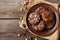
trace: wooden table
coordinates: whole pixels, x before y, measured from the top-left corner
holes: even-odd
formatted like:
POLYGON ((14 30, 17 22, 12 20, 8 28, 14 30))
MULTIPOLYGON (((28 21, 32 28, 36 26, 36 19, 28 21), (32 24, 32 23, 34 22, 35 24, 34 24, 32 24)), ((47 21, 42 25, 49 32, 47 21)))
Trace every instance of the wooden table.
MULTIPOLYGON (((16 35, 23 29, 20 28, 18 23, 20 20, 19 19, 22 13, 23 13, 25 12, 20 12, 19 10, 21 6, 20 3, 24 0, 8 0, 10 1, 6 0, 0 0, 0 40, 24 40, 25 38, 25 36, 19 37, 16 35)), ((29 33, 27 33, 27 36, 30 36, 30 34, 33 38, 34 40, 35 36, 29 33)), ((38 37, 39 40, 46 40, 41 38, 40 38, 38 37)))

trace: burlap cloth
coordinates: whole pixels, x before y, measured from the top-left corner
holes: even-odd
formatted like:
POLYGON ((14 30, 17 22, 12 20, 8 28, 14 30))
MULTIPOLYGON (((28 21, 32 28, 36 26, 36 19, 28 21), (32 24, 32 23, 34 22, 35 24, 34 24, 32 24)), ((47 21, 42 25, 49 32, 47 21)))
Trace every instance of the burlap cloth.
MULTIPOLYGON (((28 7, 30 8, 34 5, 38 3, 43 3, 41 2, 49 4, 56 8, 58 11, 58 4, 56 3, 52 3, 47 1, 41 0, 29 0, 29 4, 28 7)), ((58 28, 52 35, 45 37, 41 37, 44 38, 51 40, 58 40, 58 36, 59 36, 58 32, 58 28)), ((21 22, 20 27, 24 29, 22 25, 24 22, 26 24, 25 20, 26 22, 25 17, 27 16, 24 16, 24 18, 21 22)))

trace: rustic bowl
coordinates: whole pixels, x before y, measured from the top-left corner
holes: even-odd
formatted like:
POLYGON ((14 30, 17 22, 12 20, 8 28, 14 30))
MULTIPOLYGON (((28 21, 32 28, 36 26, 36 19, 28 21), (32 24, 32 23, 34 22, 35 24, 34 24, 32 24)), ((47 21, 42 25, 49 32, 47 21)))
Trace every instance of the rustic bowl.
POLYGON ((59 22, 59 17, 58 12, 52 5, 45 3, 40 3, 38 4, 37 4, 31 7, 26 16, 26 23, 28 28, 31 33, 35 35, 40 37, 42 36, 45 37, 43 36, 48 36, 54 33, 56 30, 58 26, 59 22), (34 12, 38 7, 40 7, 41 6, 45 6, 46 8, 50 8, 52 12, 53 11, 54 12, 56 20, 54 27, 49 31, 43 32, 38 32, 34 30, 31 26, 28 21, 28 17, 30 13, 34 12))

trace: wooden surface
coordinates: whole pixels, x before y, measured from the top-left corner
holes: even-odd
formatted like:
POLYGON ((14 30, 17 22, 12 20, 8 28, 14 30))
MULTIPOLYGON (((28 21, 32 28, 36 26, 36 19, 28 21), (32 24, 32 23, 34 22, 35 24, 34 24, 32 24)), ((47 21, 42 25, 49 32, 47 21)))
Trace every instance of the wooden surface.
MULTIPOLYGON (((17 36, 17 32, 18 33, 22 30, 19 26, 18 22, 21 21, 19 19, 21 15, 21 13, 24 13, 19 11, 19 10, 21 6, 20 3, 24 0, 8 0, 10 1, 6 0, 0 0, 0 40, 25 40, 25 36, 19 37, 17 36)), ((29 33, 26 34, 29 36, 30 36, 30 35, 35 38, 35 36, 29 33)), ((43 39, 38 37, 39 40, 45 40, 43 39)))

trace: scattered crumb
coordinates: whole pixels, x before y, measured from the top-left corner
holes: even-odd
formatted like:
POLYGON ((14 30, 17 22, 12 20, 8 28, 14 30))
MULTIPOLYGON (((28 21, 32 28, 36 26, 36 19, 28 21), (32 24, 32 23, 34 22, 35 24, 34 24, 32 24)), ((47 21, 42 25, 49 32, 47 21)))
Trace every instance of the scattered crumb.
POLYGON ((20 37, 20 34, 18 34, 18 37, 20 37))
POLYGON ((19 24, 21 23, 19 22, 18 22, 19 24))
POLYGON ((20 11, 23 11, 22 7, 21 9, 20 7, 20 11))
POLYGON ((24 40, 29 40, 27 38, 24 40))
POLYGON ((27 1, 24 1, 21 3, 23 6, 27 4, 27 1))
POLYGON ((35 40, 38 40, 36 37, 35 40))
POLYGON ((24 19, 22 18, 24 17, 20 17, 20 20, 24 19))

